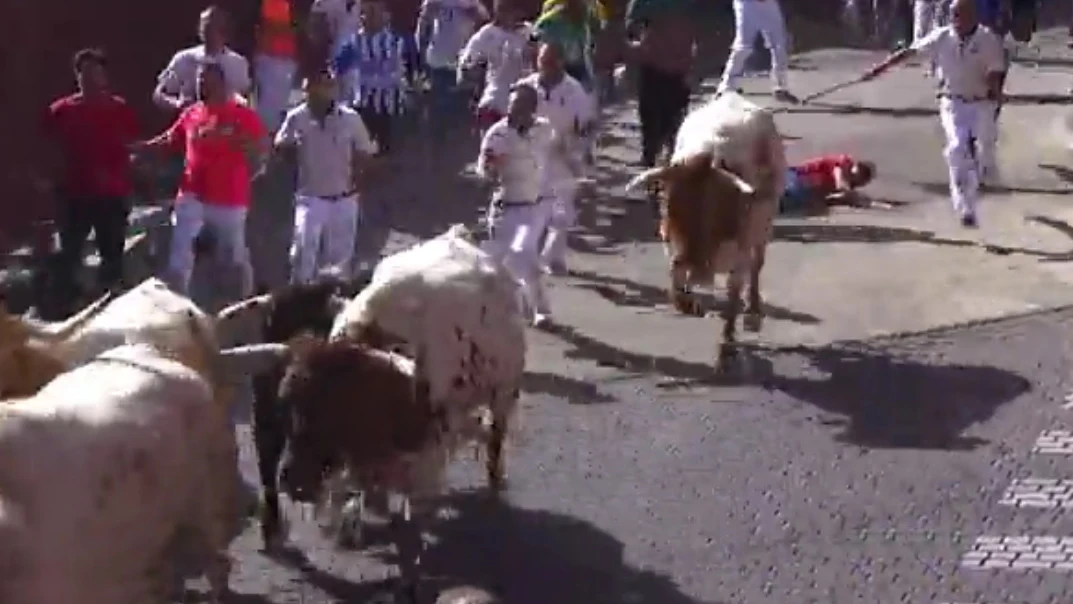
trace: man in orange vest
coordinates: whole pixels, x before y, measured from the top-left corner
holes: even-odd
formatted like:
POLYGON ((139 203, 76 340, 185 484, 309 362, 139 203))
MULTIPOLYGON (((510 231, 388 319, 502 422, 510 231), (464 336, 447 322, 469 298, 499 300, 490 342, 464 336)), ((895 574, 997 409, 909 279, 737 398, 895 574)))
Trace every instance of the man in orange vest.
POLYGON ((298 44, 296 27, 292 15, 291 0, 261 0, 260 16, 257 31, 257 46, 254 61, 254 74, 256 97, 256 108, 265 126, 271 133, 278 129, 287 110, 297 70, 298 44))

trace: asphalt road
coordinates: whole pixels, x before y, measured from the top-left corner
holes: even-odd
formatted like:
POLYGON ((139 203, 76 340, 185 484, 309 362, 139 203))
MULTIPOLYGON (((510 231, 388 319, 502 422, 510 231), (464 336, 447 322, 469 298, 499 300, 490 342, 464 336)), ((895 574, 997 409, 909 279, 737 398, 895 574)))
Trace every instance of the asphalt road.
MULTIPOLYGON (((566 327, 553 334, 534 334, 520 425, 510 454, 511 486, 501 502, 486 495, 480 465, 463 458, 452 470, 453 493, 442 500, 449 513, 434 522, 426 567, 433 587, 475 586, 497 594, 508 604, 619 604, 1046 603, 1070 602, 1073 543, 1061 540, 1072 532, 1073 489, 1066 454, 1073 454, 1073 438, 1058 432, 1069 427, 1068 335, 1073 314, 1060 312, 906 338, 811 348, 754 348, 749 380, 742 385, 712 384, 708 364, 679 351, 682 338, 705 350, 717 331, 712 321, 668 336, 653 316, 613 315, 623 338, 606 338, 607 303, 564 310, 566 327)), ((367 550, 338 552, 308 523, 295 518, 293 540, 306 562, 273 560, 261 555, 255 526, 234 543, 236 603, 363 603, 388 596, 393 573, 382 533, 370 532, 367 550)), ((472 182, 455 176, 476 143, 460 132, 452 134, 448 151, 425 155, 414 144, 364 199, 368 218, 359 243, 366 258, 437 233, 455 221, 474 223, 484 196, 472 182)), ((625 262, 639 271, 665 270, 636 260, 645 253, 633 240, 651 241, 651 220, 636 203, 622 219, 583 215, 582 227, 617 245, 613 251, 584 247, 584 232, 574 247, 597 278, 625 262)), ((251 220, 253 252, 262 281, 278 284, 284 276, 288 220, 287 175, 262 184, 251 220)), ((918 148, 937 154, 933 144, 915 142, 914 133, 935 130, 924 118, 900 122, 897 143, 908 163, 893 161, 900 153, 869 132, 876 116, 862 115, 825 140, 886 160, 884 170, 942 177, 941 164, 912 162, 918 148)), ((636 141, 617 141, 606 139, 604 163, 628 172, 636 141)), ((254 457, 243 425, 243 472, 254 482, 254 457)), ((553 292, 556 302, 569 302, 572 283, 558 282, 553 292)), ((806 67, 822 75, 823 61, 815 59, 806 67)), ((797 126, 827 128, 802 117, 797 126)), ((847 309, 863 300, 838 300, 847 309)))

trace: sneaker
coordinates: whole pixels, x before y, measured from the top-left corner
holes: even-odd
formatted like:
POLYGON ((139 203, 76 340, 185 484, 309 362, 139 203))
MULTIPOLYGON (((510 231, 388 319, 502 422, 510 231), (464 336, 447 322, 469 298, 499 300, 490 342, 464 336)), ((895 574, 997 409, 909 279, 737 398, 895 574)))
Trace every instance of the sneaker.
POLYGON ((777 101, 792 104, 800 104, 800 99, 786 89, 779 88, 773 91, 772 95, 777 101))
POLYGON ((978 227, 977 218, 972 214, 964 214, 961 219, 961 225, 965 228, 970 228, 974 229, 978 227))
POLYGON ((531 324, 534 329, 546 329, 551 326, 552 320, 550 314, 537 312, 539 313, 534 313, 531 324))

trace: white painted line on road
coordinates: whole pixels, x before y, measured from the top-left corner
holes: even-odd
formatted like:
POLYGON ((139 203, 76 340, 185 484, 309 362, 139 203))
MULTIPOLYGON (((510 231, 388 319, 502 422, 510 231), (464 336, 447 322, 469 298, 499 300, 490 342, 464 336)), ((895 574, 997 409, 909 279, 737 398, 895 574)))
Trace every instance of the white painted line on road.
POLYGON ((1042 432, 1038 438, 1031 452, 1041 454, 1050 454, 1073 455, 1073 432, 1066 430, 1053 430, 1042 432))
POLYGON ((1073 572, 1073 537, 1035 536, 985 536, 977 538, 971 550, 962 556, 961 567, 971 570, 1053 571, 1064 572, 1073 572))
POLYGON ((1073 480, 1046 479, 1040 478, 1015 479, 1004 493, 998 504, 1021 508, 1061 509, 1073 508, 1073 480))

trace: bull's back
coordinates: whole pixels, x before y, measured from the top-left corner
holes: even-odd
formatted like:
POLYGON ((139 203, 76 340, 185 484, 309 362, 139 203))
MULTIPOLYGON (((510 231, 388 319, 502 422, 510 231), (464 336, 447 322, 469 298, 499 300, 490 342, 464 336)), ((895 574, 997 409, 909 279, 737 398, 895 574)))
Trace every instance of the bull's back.
POLYGON ((111 359, 95 361, 58 377, 35 396, 9 405, 0 421, 0 494, 5 509, 31 513, 36 520, 32 525, 18 524, 13 513, 0 513, 0 533, 16 531, 14 542, 25 567, 19 589, 44 590, 40 581, 72 580, 79 597, 63 601, 107 601, 87 598, 93 593, 110 594, 114 602, 131 601, 115 590, 142 588, 128 579, 148 570, 155 553, 166 547, 197 486, 207 482, 210 463, 202 452, 227 424, 221 416, 214 431, 215 411, 208 386, 188 369, 172 361, 140 359, 137 353, 118 349, 111 359))
POLYGON ((688 113, 678 131, 672 161, 684 161, 698 155, 711 154, 717 158, 731 164, 739 164, 748 161, 751 146, 774 127, 774 118, 771 111, 749 100, 736 92, 728 92, 719 95, 688 113))

